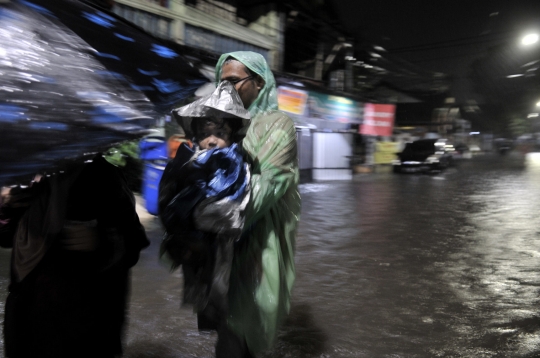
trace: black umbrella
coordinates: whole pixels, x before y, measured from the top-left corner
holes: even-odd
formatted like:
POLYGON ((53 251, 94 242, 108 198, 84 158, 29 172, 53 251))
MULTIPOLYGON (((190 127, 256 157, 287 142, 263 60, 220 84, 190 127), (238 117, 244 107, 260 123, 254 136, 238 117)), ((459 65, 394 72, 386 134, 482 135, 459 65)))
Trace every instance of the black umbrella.
POLYGON ((55 166, 61 161, 80 157, 90 152, 98 151, 121 141, 146 134, 160 114, 169 110, 172 104, 192 95, 199 86, 208 81, 174 49, 138 28, 101 10, 77 1, 14 1, 0 5, 0 186, 10 183, 16 178, 55 166))

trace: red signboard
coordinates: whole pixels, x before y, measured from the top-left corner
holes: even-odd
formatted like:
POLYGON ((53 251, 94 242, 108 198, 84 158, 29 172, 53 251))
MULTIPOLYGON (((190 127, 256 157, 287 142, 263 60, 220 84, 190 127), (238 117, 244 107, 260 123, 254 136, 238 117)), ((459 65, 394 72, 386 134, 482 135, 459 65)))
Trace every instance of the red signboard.
POLYGON ((364 135, 385 136, 391 136, 393 129, 395 113, 395 105, 387 104, 375 104, 367 103, 364 107, 364 117, 359 132, 364 135))

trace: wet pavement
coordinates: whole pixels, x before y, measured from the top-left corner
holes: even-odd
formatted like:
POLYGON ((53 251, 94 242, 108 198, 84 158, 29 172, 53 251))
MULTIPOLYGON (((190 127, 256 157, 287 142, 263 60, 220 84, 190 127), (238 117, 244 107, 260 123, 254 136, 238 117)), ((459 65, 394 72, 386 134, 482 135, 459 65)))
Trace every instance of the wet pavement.
MULTIPOLYGON (((523 159, 517 152, 504 157, 488 155, 465 161, 457 167, 435 175, 410 174, 400 175, 385 171, 356 175, 353 181, 308 183, 301 186, 303 205, 297 241, 297 280, 293 294, 291 313, 273 350, 261 357, 472 357, 540 357, 540 199, 540 154, 523 159)), ((140 262, 134 267, 126 352, 128 358, 212 357, 216 335, 197 333, 195 317, 189 309, 180 307, 182 280, 180 272, 171 273, 157 260, 161 231, 158 220, 139 210, 153 244, 142 253, 140 262)), ((1 250, 0 255, 0 298, 2 313, 6 287, 9 250, 1 250)))

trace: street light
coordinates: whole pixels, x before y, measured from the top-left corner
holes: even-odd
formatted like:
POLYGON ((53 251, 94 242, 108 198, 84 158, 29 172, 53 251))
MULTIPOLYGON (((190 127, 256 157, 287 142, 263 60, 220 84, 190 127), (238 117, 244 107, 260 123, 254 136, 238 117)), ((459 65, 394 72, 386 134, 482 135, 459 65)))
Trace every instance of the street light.
POLYGON ((531 45, 536 43, 539 39, 539 35, 535 33, 531 33, 524 36, 521 41, 523 45, 531 45))

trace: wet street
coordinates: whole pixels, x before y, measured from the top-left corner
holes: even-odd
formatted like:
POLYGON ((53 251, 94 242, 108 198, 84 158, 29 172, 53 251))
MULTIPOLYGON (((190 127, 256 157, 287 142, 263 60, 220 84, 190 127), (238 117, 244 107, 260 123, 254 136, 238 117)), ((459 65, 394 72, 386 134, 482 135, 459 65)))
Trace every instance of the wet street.
MULTIPOLYGON (((297 241, 297 279, 293 295, 291 313, 273 350, 262 357, 319 357, 323 358, 374 357, 540 357, 540 161, 534 154, 523 160, 517 153, 505 157, 489 156, 476 157, 437 175, 412 174, 400 175, 385 171, 356 175, 353 181, 324 182, 301 184, 302 212, 297 241)), ((141 211, 141 217, 153 244, 142 253, 139 263, 134 267, 126 353, 127 358, 213 357, 214 334, 198 334, 195 317, 189 309, 180 307, 182 280, 180 272, 171 272, 157 260, 161 231, 158 220, 141 211)), ((9 250, 1 250, 0 255, 0 297, 2 317, 7 285, 9 250)))

